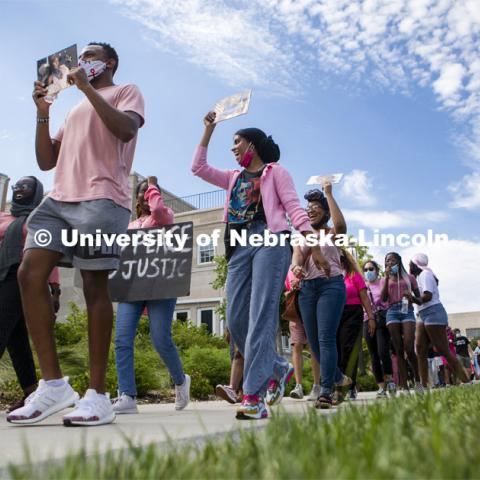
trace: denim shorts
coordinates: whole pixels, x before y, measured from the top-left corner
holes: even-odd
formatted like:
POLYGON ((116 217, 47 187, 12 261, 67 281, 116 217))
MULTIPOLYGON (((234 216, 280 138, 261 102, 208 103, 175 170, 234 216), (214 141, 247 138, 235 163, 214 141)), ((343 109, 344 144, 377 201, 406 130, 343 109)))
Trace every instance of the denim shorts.
POLYGON ((448 326, 448 316, 442 304, 438 303, 419 311, 420 321, 426 325, 435 325, 448 326))
POLYGON ((416 323, 413 307, 409 305, 408 313, 401 313, 402 305, 402 301, 397 303, 393 304, 388 308, 386 318, 386 325, 393 324, 399 324, 411 322, 416 323))

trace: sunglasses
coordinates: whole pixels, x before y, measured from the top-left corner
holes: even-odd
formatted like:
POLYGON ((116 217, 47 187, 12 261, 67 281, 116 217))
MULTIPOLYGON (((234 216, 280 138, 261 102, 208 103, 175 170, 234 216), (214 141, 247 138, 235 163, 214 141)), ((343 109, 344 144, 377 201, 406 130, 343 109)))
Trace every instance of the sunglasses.
POLYGON ((30 187, 31 186, 27 184, 23 184, 19 185, 15 184, 10 187, 13 192, 21 190, 21 191, 25 191, 29 189, 30 187))
POLYGON ((319 205, 314 205, 316 204, 309 206, 305 208, 305 212, 315 211, 320 209, 323 208, 319 205))

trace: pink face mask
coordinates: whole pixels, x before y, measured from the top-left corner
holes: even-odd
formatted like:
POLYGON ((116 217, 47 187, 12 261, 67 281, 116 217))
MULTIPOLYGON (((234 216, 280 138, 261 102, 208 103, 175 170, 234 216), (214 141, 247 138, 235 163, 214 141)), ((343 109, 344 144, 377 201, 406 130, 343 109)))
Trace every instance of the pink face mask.
POLYGON ((239 163, 242 167, 247 168, 250 164, 254 156, 254 152, 251 148, 252 145, 251 142, 247 148, 247 151, 243 154, 241 159, 239 163))

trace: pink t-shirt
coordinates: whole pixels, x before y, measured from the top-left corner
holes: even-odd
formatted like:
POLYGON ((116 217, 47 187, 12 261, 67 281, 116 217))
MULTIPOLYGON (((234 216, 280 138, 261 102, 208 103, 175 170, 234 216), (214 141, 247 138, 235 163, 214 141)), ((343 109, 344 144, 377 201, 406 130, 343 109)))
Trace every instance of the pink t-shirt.
MULTIPOLYGON (((379 279, 374 282, 367 284, 367 294, 369 299, 372 304, 373 310, 385 310, 389 307, 381 300, 381 294, 383 287, 384 283, 384 279, 379 279)), ((368 320, 367 312, 364 312, 364 321, 368 320)))
MULTIPOLYGON (((58 201, 67 202, 76 202, 100 199, 110 199, 118 205, 131 210, 131 193, 129 183, 129 177, 134 155, 137 137, 126 143, 114 136, 105 125, 88 99, 85 99, 70 111, 63 125, 53 139, 61 143, 60 150, 55 170, 54 186, 49 196, 58 201)), ((138 88, 134 85, 115 85, 96 90, 109 104, 122 111, 132 111, 144 118, 144 100, 138 88)))
MULTIPOLYGON (((340 252, 337 246, 324 245, 320 247, 325 259, 329 262, 331 270, 330 273, 330 277, 341 275, 343 275, 343 269, 340 258, 340 252)), ((311 255, 311 247, 300 247, 304 256, 309 255, 305 263, 304 268, 306 272, 305 279, 308 280, 318 278, 326 278, 325 272, 321 269, 319 270, 316 266, 311 255)))
POLYGON ((392 277, 389 278, 389 282, 388 289, 389 293, 388 304, 390 306, 401 301, 403 297, 403 294, 413 290, 414 289, 418 289, 418 285, 417 281, 413 275, 407 274, 410 281, 410 286, 401 276, 399 282, 392 280, 392 277))
POLYGON ((346 305, 361 305, 360 292, 362 289, 366 289, 366 285, 364 280, 361 274, 355 271, 354 274, 345 276, 344 281, 346 289, 346 305))
POLYGON ((131 222, 128 227, 129 229, 146 228, 171 224, 174 222, 174 214, 172 209, 164 205, 159 189, 151 184, 145 192, 144 197, 148 203, 150 211, 150 215, 145 215, 138 218, 131 222))
MULTIPOLYGON (((16 217, 4 212, 0 212, 0 246, 3 241, 3 239, 7 230, 10 225, 17 217, 16 217)), ((55 283, 59 284, 59 271, 56 266, 52 271, 47 282, 51 283, 55 283)), ((27 234, 26 221, 23 225, 23 242, 24 244, 27 234)))

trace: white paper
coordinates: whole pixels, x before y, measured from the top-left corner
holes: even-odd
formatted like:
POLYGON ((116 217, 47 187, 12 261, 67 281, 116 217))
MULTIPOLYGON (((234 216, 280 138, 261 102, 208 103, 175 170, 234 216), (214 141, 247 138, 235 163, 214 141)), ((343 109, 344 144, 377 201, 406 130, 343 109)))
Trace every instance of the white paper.
POLYGON ((331 184, 335 184, 340 182, 343 177, 343 173, 338 173, 336 174, 325 175, 319 176, 311 176, 308 181, 306 185, 312 185, 316 184, 321 185, 323 186, 325 183, 330 182, 331 184))
POLYGON ((243 92, 238 93, 225 98, 216 103, 214 110, 216 112, 216 116, 215 123, 222 121, 241 115, 246 114, 248 111, 251 95, 252 90, 248 90, 243 92))

